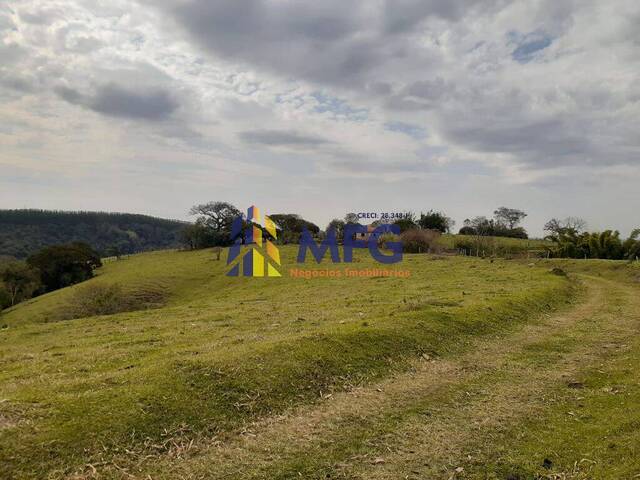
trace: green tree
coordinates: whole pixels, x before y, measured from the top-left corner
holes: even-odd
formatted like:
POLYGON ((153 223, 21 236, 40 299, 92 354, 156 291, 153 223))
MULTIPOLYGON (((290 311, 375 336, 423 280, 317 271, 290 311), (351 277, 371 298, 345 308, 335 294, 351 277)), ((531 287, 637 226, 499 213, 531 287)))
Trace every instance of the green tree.
POLYGON ((233 205, 226 202, 208 202, 210 203, 201 204, 193 206, 190 211, 190 215, 198 215, 198 221, 203 225, 217 232, 230 232, 234 220, 243 214, 233 205))
POLYGON ((637 240, 640 232, 634 231, 629 239, 623 243, 617 231, 608 230, 601 232, 587 232, 579 233, 572 229, 568 229, 550 237, 551 240, 555 242, 556 246, 553 250, 553 254, 558 257, 577 258, 605 259, 616 260, 627 258, 634 259, 634 252, 640 252, 640 247, 637 240))
POLYGON ((78 242, 70 244, 46 247, 27 259, 27 264, 39 271, 40 280, 46 292, 69 286, 86 280, 93 277, 93 271, 102 265, 99 254, 87 244, 78 242))
POLYGON ((555 236, 572 232, 579 234, 585 231, 587 227, 586 221, 578 217, 568 217, 562 220, 553 218, 545 224, 544 229, 548 233, 547 238, 551 239, 555 236))
POLYGON ((117 261, 118 259, 119 261, 122 254, 122 251, 118 245, 111 245, 105 250, 105 254, 110 257, 116 257, 117 261))
POLYGON ((494 211, 494 218, 497 224, 506 226, 510 230, 515 229, 519 224, 527 215, 524 211, 516 209, 504 207, 500 207, 494 211))
POLYGON ((180 245, 180 233, 186 222, 156 218, 143 215, 100 212, 68 212, 29 210, 0 210, 0 256, 7 255, 23 259, 47 246, 64 244, 79 240, 90 245, 98 252, 105 253, 108 247, 117 245, 123 254, 151 250, 174 248, 180 245))
POLYGON ((298 242, 303 231, 306 230, 310 231, 313 235, 317 235, 320 230, 318 226, 304 219, 296 214, 274 214, 268 216, 275 224, 279 231, 278 238, 278 242, 285 244, 298 242))
POLYGON ((0 310, 2 310, 10 306, 11 306, 11 297, 9 293, 6 289, 1 283, 0 286, 0 310))
POLYGON ((217 232, 208 227, 200 221, 198 221, 194 224, 187 225, 182 232, 182 242, 188 249, 193 250, 207 248, 212 246, 229 244, 230 236, 225 232, 217 232))
POLYGON ((340 240, 343 238, 344 232, 345 222, 342 220, 338 219, 334 219, 327 225, 326 230, 327 235, 331 230, 335 230, 336 239, 340 240))
POLYGON ((38 272, 22 262, 15 262, 4 267, 0 274, 0 278, 9 297, 9 305, 12 306, 31 297, 40 285, 38 272))
POLYGON ((431 210, 425 214, 421 213, 418 223, 422 229, 426 229, 435 230, 444 233, 449 233, 455 224, 455 223, 451 218, 447 217, 444 213, 431 210))
POLYGON ((483 216, 478 216, 470 220, 468 219, 465 220, 462 228, 460 229, 459 234, 463 235, 482 236, 488 236, 505 237, 526 239, 528 236, 526 230, 521 227, 517 227, 511 228, 503 222, 499 222, 494 219, 488 219, 483 216))
POLYGON ((640 258, 640 229, 636 229, 632 231, 630 236, 623 244, 624 257, 629 260, 635 260, 640 258))
POLYGON ((400 229, 401 234, 402 233, 411 230, 417 229, 419 227, 416 223, 412 218, 408 217, 406 218, 401 218, 395 221, 393 225, 397 225, 400 229))
POLYGON ((359 219, 357 214, 355 213, 348 213, 345 215, 344 222, 346 224, 357 224, 359 223, 359 219))
POLYGON ((230 244, 232 240, 231 235, 231 231, 234 220, 239 217, 244 218, 243 214, 236 207, 229 203, 225 202, 211 202, 204 204, 196 205, 191 208, 190 215, 198 215, 195 224, 188 226, 183 229, 182 236, 183 243, 186 243, 188 247, 193 249, 210 247, 215 246, 225 246, 230 244))

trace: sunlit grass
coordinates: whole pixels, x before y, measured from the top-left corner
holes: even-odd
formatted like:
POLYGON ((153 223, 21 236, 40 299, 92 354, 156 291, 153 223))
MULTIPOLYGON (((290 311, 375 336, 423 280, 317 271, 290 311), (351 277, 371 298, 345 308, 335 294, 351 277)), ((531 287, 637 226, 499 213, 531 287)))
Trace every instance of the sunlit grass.
MULTIPOLYGON (((158 442, 168 430, 204 435, 235 429, 251 419, 282 412, 291 406, 315 401, 321 394, 366 382, 407 366, 407 361, 425 352, 438 356, 452 355, 464 348, 467 338, 508 329, 536 314, 566 303, 572 290, 571 281, 549 274, 546 267, 535 268, 507 261, 456 257, 442 258, 409 254, 397 268, 411 270, 411 278, 319 278, 308 280, 288 277, 287 268, 295 265, 296 248, 283 247, 283 278, 233 278, 225 276, 225 261, 216 261, 210 251, 149 253, 106 264, 91 282, 37 298, 2 315, 0 322, 9 326, 0 332, 0 409, 13 419, 0 429, 0 477, 28 478, 44 476, 59 468, 58 475, 114 454, 122 448, 141 449, 158 442), (59 320, 78 290, 91 284, 118 284, 133 291, 149 288, 162 290, 167 296, 163 308, 71 320, 59 320)), ((354 268, 379 268, 370 257, 360 251, 354 268)), ((305 268, 343 269, 345 265, 307 264, 305 268)))

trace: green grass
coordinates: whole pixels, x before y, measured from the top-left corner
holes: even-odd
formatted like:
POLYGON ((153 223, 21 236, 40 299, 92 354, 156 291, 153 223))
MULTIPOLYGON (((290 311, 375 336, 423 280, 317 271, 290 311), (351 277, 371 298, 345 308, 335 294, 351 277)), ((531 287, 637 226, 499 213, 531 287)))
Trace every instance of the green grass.
MULTIPOLYGON (((633 479, 640 475, 638 377, 640 341, 634 340, 640 310, 633 286, 585 277, 595 300, 580 296, 579 308, 548 316, 506 336, 476 337, 475 345, 487 358, 468 352, 455 357, 454 363, 464 367, 464 374, 452 375, 456 369, 434 381, 429 375, 429 367, 397 377, 368 389, 370 394, 338 396, 337 405, 328 400, 311 412, 324 412, 321 423, 303 427, 318 418, 306 411, 280 427, 257 429, 257 443, 237 441, 243 448, 230 446, 199 455, 175 464, 166 459, 153 470, 153 478, 170 478, 178 474, 188 478, 322 479, 327 478, 467 478, 528 480, 541 479, 633 479), (405 385, 405 390, 394 398, 392 385, 405 385), (345 412, 345 402, 360 406, 345 412), (373 458, 382 458, 383 465, 374 464, 373 458), (463 465, 462 475, 452 471, 463 465), (390 395, 391 401, 379 400, 390 395)), ((612 265, 601 265, 606 272, 612 265)))
MULTIPOLYGON (((610 318, 616 318, 616 323, 590 318, 580 323, 567 335, 537 343, 512 359, 513 363, 531 364, 539 368, 557 362, 574 351, 588 351, 586 366, 545 393, 546 403, 544 410, 494 434, 492 449, 484 451, 466 471, 474 478, 498 479, 508 477, 518 480, 545 478, 578 479, 640 479, 640 384, 638 380, 638 367, 640 363, 640 340, 636 337, 640 318, 638 289, 627 281, 622 288, 610 289, 606 309, 610 318), (624 290, 630 291, 635 303, 631 309, 624 298, 624 290)), ((627 278, 638 267, 624 262, 575 262, 561 261, 562 265, 574 271, 586 271, 617 280, 627 278)))
MULTIPOLYGON (((162 291, 167 301, 162 308, 72 320, 60 320, 81 285, 55 292, 22 304, 0 316, 0 378, 0 478, 59 478, 89 463, 106 462, 124 449, 143 451, 157 444, 170 432, 179 431, 188 436, 209 435, 232 431, 255 419, 284 412, 293 406, 315 402, 321 394, 346 389, 407 368, 411 360, 425 352, 445 358, 461 352, 477 336, 507 331, 534 316, 566 304, 574 290, 571 280, 549 274, 546 266, 532 267, 514 262, 455 257, 440 259, 424 255, 407 255, 400 268, 411 270, 412 278, 319 278, 308 280, 287 277, 266 279, 225 277, 225 263, 215 261, 210 251, 149 253, 106 264, 89 284, 121 284, 133 292, 162 291)), ((284 265, 294 265, 295 248, 281 248, 284 265)), ((354 268, 378 267, 367 255, 358 256, 354 268)), ((310 265, 306 267, 342 269, 343 265, 310 265)))

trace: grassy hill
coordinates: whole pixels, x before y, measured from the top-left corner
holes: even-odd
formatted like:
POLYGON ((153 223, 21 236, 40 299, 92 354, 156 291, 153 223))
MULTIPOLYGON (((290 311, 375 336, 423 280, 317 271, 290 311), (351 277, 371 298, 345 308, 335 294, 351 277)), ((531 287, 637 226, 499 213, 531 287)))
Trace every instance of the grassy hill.
MULTIPOLYGON (((495 358, 519 355, 509 340, 526 326, 538 326, 583 302, 586 287, 574 279, 550 274, 547 264, 407 254, 401 268, 411 270, 411 278, 288 278, 226 278, 224 261, 215 261, 211 252, 151 252, 106 264, 91 281, 32 300, 0 314, 0 478, 326 478, 374 478, 383 468, 369 473, 370 465, 388 465, 384 459, 378 462, 385 436, 424 415, 474 398, 464 394, 502 382, 517 374, 508 370, 488 373, 483 370, 495 360, 491 353, 477 356, 484 348, 495 349, 495 358), (160 298, 157 308, 67 320, 69 308, 91 289, 119 283, 123 296, 160 298), (448 366, 456 372, 433 377, 433 390, 420 375, 424 369, 448 366), (479 372, 475 388, 464 375, 479 372), (341 469, 349 467, 353 473, 339 477, 341 469), (343 403, 343 410, 323 410, 343 403)), ((573 344, 557 344, 552 336, 546 345, 526 347, 526 360, 547 365, 573 344)), ((359 255, 352 267, 377 268, 368 255, 359 255)), ((295 247, 281 249, 284 265, 294 265, 295 247)), ((306 268, 343 269, 342 265, 306 265, 306 268)))
POLYGON ((24 258, 46 246, 77 241, 86 242, 104 254, 109 247, 118 247, 122 253, 128 253, 177 247, 180 243, 180 234, 186 222, 156 218, 144 215, 100 212, 71 212, 36 210, 0 210, 0 256, 7 255, 17 258, 24 258))

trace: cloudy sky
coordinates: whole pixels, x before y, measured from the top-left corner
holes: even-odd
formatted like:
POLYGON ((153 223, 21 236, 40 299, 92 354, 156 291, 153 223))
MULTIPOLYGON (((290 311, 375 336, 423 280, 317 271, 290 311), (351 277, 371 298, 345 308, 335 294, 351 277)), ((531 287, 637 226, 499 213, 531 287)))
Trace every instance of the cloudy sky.
POLYGON ((498 206, 518 207, 530 213, 524 225, 535 235, 549 217, 582 216, 594 230, 612 226, 626 233, 640 225, 640 4, 635 0, 458 0, 23 0, 8 0, 0 8, 0 208, 36 208, 128 211, 185 219, 190 205, 210 200, 227 200, 244 209, 253 202, 268 212, 297 212, 321 225, 349 211, 443 210, 461 224, 464 218, 490 214, 498 206))

